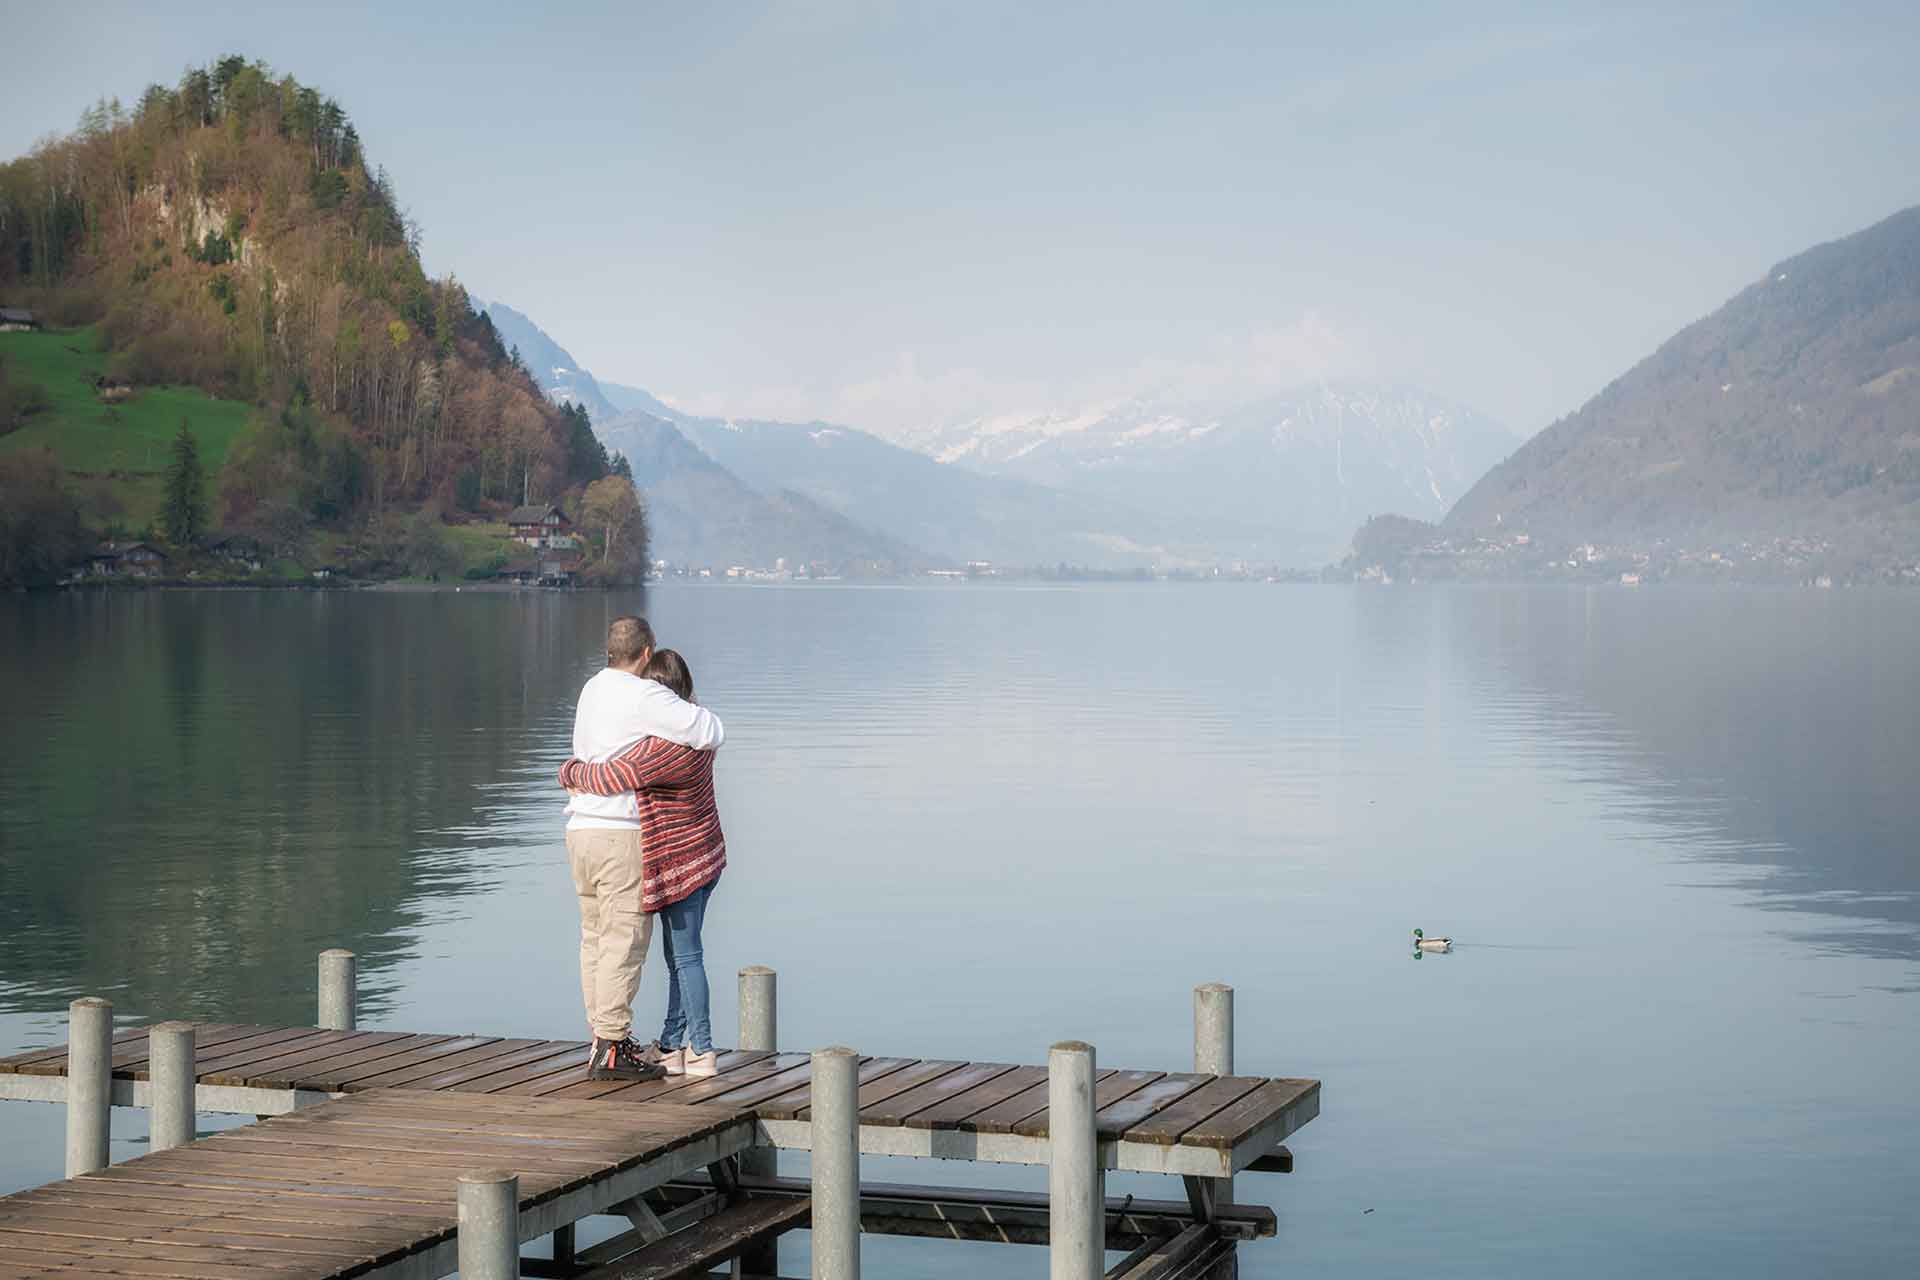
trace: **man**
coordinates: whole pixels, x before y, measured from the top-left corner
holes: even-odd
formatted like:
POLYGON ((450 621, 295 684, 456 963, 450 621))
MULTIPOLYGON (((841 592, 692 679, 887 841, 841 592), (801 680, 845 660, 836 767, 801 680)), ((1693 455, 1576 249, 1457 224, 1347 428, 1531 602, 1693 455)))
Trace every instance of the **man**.
MULTIPOLYGON (((581 910, 581 973, 583 997, 593 1040, 588 1076, 592 1080, 642 1080, 662 1075, 631 1036, 632 1005, 651 935, 653 917, 642 912, 642 836, 637 798, 629 792, 616 796, 573 794, 568 802, 567 851, 581 910)), ((603 763, 648 736, 702 750, 718 748, 724 737, 721 721, 706 709, 682 699, 663 685, 638 674, 652 656, 655 641, 649 624, 639 616, 623 616, 610 623, 606 644, 606 668, 587 681, 578 699, 571 754, 584 761, 603 763)))

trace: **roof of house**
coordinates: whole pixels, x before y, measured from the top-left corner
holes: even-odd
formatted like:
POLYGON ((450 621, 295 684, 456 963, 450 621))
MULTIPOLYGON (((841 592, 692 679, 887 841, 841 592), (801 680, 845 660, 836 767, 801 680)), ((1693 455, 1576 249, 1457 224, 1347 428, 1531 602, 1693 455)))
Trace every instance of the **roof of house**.
POLYGON ((127 542, 110 541, 99 544, 91 558, 98 559, 118 558, 133 551, 143 549, 162 559, 167 558, 166 553, 143 541, 133 541, 127 542))
POLYGON ((527 505, 519 507, 509 514, 508 521, 509 525, 541 523, 551 514, 557 515, 563 520, 567 519, 564 511, 556 505, 548 503, 527 505))
POLYGON ((13 323, 37 323, 35 315, 31 310, 15 308, 0 308, 0 322, 13 323))

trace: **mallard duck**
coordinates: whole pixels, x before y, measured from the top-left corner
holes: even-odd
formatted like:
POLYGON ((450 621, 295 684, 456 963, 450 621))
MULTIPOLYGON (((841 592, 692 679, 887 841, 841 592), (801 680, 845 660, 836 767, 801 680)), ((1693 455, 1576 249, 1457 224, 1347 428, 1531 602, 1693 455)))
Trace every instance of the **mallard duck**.
POLYGON ((1452 939, 1443 937, 1429 939, 1425 937, 1421 929, 1415 928, 1413 932, 1413 947, 1416 951, 1442 953, 1450 951, 1452 946, 1452 939))

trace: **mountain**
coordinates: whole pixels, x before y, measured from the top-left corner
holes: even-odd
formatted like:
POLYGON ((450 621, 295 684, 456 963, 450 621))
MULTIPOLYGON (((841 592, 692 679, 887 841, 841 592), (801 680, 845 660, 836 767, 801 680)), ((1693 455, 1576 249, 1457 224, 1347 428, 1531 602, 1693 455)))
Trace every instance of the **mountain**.
POLYGON ((681 418, 679 429, 700 449, 753 485, 787 487, 850 519, 925 548, 951 564, 976 559, 1014 566, 1052 565, 1062 561, 1099 568, 1122 568, 1186 559, 1191 548, 1167 543, 1161 518, 1100 498, 1056 491, 1023 481, 946 465, 862 431, 823 423, 801 424, 681 418))
POLYGON ((1484 470, 1509 452, 1517 441, 1504 428, 1469 409, 1414 389, 1394 386, 1328 385, 1220 410, 1136 401, 1062 414, 985 419, 903 437, 945 463, 1161 515, 1163 535, 1211 556, 1311 564, 1338 554, 1358 521, 1381 512, 1437 520, 1484 470))
POLYGON ((482 306, 507 348, 518 351, 529 372, 556 403, 577 403, 585 406, 595 423, 612 419, 620 410, 609 399, 592 374, 581 367, 578 361, 524 314, 503 303, 493 302, 482 306))
MULTIPOLYGON (((577 416, 555 406, 509 357, 493 322, 455 280, 430 278, 392 179, 367 156, 346 109, 311 85, 234 54, 126 98, 101 99, 71 135, 44 140, 31 155, 0 165, 0 305, 29 310, 46 332, 8 334, 7 371, 37 384, 7 393, 11 430, 0 432, 0 455, 33 449, 35 475, 53 475, 92 531, 148 537, 163 526, 188 565, 200 535, 212 530, 250 535, 292 566, 321 556, 377 571, 449 572, 458 551, 440 528, 446 522, 490 523, 520 501, 577 494, 607 466, 577 416), (160 504, 175 433, 180 433, 179 501, 160 504)), ((616 562, 623 574, 642 558, 630 543, 616 562)))
POLYGON ((609 382, 601 382, 600 388, 617 413, 642 412, 671 421, 681 421, 687 416, 668 405, 645 389, 609 382))
POLYGON ((646 502, 653 555, 679 565, 721 569, 733 565, 768 567, 783 557, 793 565, 821 562, 845 573, 874 573, 925 567, 937 558, 899 539, 868 529, 800 493, 771 482, 757 489, 696 447, 673 422, 646 413, 625 414, 597 431, 606 447, 626 455, 646 502))
POLYGON ((1920 206, 1780 263, 1714 313, 1687 327, 1573 413, 1550 426, 1477 483, 1446 517, 1452 530, 1522 529, 1586 540, 1646 540, 1677 537, 1773 538, 1830 535, 1861 546, 1920 550, 1920 206))

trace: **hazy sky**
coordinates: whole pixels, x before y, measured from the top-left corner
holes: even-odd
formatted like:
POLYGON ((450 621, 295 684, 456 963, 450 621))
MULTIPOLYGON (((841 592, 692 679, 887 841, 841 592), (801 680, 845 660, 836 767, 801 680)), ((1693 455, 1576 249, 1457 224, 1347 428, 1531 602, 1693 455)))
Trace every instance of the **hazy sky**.
POLYGON ((423 230, 427 267, 527 312, 594 372, 705 411, 847 420, 870 428, 1068 407, 1128 394, 1230 400, 1322 375, 1402 378, 1470 403, 1531 434, 1783 257, 1920 201, 1920 5, 1426 5, 927 4, 505 5, 48 4, 1 0, 9 54, 0 96, 0 152, 17 155, 103 94, 125 98, 233 49, 338 96, 423 230))

